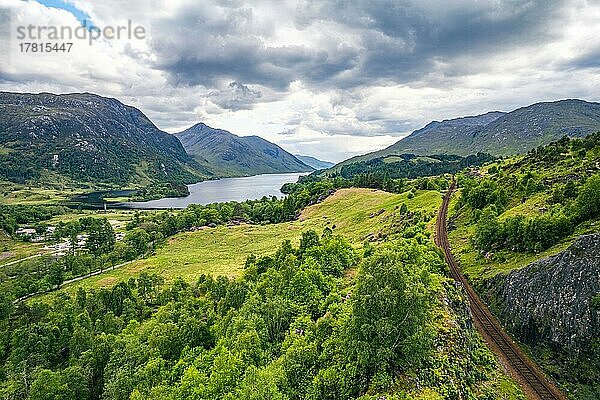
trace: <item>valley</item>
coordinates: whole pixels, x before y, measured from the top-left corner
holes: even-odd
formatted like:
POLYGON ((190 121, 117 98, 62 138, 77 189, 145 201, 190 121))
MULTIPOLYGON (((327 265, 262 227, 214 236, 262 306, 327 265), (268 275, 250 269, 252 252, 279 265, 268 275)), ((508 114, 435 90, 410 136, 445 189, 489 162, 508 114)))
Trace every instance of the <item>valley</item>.
POLYGON ((328 227, 345 238, 355 247, 360 247, 367 240, 383 241, 385 235, 393 233, 393 225, 399 220, 398 210, 402 204, 406 204, 410 209, 426 213, 430 219, 441 202, 440 192, 434 191, 424 191, 409 200, 406 193, 397 195, 371 189, 341 189, 321 203, 307 207, 296 221, 261 226, 248 224, 220 226, 212 228, 207 227, 194 232, 185 232, 174 235, 150 257, 135 261, 117 271, 108 271, 98 276, 67 286, 63 291, 74 293, 80 287, 87 288, 112 286, 117 282, 123 281, 136 276, 142 271, 163 276, 168 283, 179 276, 191 283, 201 274, 208 274, 215 277, 224 276, 233 279, 242 274, 245 260, 251 255, 266 254, 285 240, 289 240, 293 245, 297 245, 303 232, 310 230, 321 232, 328 227))
MULTIPOLYGON (((481 328, 480 316, 467 299, 475 290, 513 338, 519 341, 522 351, 550 377, 567 398, 589 400, 599 392, 595 381, 600 367, 594 335, 599 330, 597 301, 600 275, 589 270, 597 265, 579 260, 580 239, 600 231, 599 134, 566 136, 520 155, 502 158, 492 145, 489 154, 423 154, 391 151, 330 166, 305 157, 307 164, 276 146, 255 137, 242 137, 201 124, 176 135, 184 152, 179 165, 203 183, 145 175, 142 187, 134 184, 142 175, 133 175, 119 182, 88 177, 97 184, 57 188, 33 175, 24 182, 6 182, 0 213, 4 238, 0 278, 4 363, 0 369, 0 395, 13 396, 54 391, 74 373, 86 384, 76 396, 86 398, 155 398, 159 392, 170 398, 220 398, 227 396, 289 398, 375 398, 384 395, 394 399, 501 398, 536 398, 521 376, 505 370, 506 359, 494 356, 495 347, 481 328), (434 240, 442 225, 435 223, 444 196, 456 181, 458 187, 447 208, 448 243, 471 286, 456 285, 434 240), (555 292, 550 297, 536 291, 536 279, 551 279, 570 267, 586 276, 586 285, 566 279, 552 281, 555 292), (69 202, 87 195, 100 209, 88 210, 69 202), (535 272, 549 255, 571 263, 552 263, 549 272, 535 272), (21 386, 18 368, 35 381, 29 389, 21 386), (117 209, 131 200, 149 200, 136 209, 117 209), (588 321, 584 328, 566 316, 576 313, 588 321), (549 328, 547 318, 560 318, 565 326, 549 328), (47 348, 28 347, 27 343, 47 339, 47 348), (104 354, 97 369, 89 365, 89 358, 104 354), (569 301, 555 302, 562 292, 573 293, 569 301), (567 347, 556 341, 568 335, 571 339, 567 347), (57 387, 40 384, 51 376, 57 387), (150 381, 147 375, 158 365, 162 366, 150 381), (299 371, 296 367, 307 363, 313 367, 299 371), (167 198, 174 192, 190 197, 167 198), (142 348, 135 358, 125 354, 142 348)), ((406 141, 420 140, 425 145, 447 128, 461 136, 466 125, 480 129, 509 114, 491 113, 476 117, 430 125, 406 141)), ((55 176, 72 176, 60 169, 43 172, 55 176)), ((113 102, 117 110, 143 114, 113 102)))
POLYGON ((299 0, 171 1, 3 0, 0 17, 0 400, 600 400, 600 0, 558 1, 470 0, 455 2, 407 0, 365 1, 299 0))

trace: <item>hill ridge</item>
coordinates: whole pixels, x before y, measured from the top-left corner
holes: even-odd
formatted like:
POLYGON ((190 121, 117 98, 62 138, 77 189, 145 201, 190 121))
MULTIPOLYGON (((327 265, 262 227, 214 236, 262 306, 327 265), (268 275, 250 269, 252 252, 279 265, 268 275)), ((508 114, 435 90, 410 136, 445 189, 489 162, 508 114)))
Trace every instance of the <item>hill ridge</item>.
POLYGON ((214 175, 219 177, 244 176, 268 173, 308 172, 314 169, 279 146, 257 135, 245 136, 238 136, 226 130, 212 127, 203 122, 199 122, 185 130, 174 134, 180 141, 188 154, 193 157, 201 165, 214 175))
POLYGON ((432 121, 384 149, 351 158, 333 167, 397 154, 408 153, 420 155, 443 154, 469 155, 484 152, 497 156, 504 156, 525 153, 534 148, 559 139, 563 136, 582 137, 600 130, 600 103, 578 99, 560 99, 562 100, 540 102, 517 108, 509 112, 490 111, 483 114, 446 119, 439 121, 432 121))

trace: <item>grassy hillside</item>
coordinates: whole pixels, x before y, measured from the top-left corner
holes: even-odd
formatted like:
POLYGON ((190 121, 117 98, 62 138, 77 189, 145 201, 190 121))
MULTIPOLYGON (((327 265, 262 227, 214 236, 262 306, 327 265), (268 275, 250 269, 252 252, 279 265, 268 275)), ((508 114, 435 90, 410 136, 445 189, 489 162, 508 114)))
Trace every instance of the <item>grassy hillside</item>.
MULTIPOLYGON (((238 225, 216 227, 178 234, 147 260, 138 261, 114 271, 73 284, 55 294, 27 302, 31 309, 39 310, 35 320, 19 320, 19 334, 10 332, 10 344, 5 345, 8 369, 30 353, 48 361, 30 375, 34 382, 30 391, 40 398, 68 388, 82 399, 99 392, 106 399, 134 398, 223 398, 263 399, 267 398, 414 399, 488 398, 523 399, 519 388, 505 375, 472 326, 462 292, 443 275, 443 260, 427 236, 425 221, 431 221, 442 200, 439 191, 422 191, 393 194, 367 189, 341 189, 324 201, 306 208, 297 221, 263 226, 238 225), (24 348, 29 339, 49 337, 45 330, 60 325, 62 320, 76 321, 56 333, 46 347, 24 348), (69 366, 59 365, 52 356, 65 340, 70 343, 69 366), (328 227, 334 231, 320 236, 306 229, 321 231, 328 227), (91 367, 87 357, 104 357, 91 367), (221 273, 234 279, 210 278, 221 273), (243 268, 247 255, 257 255, 243 268), (166 283, 160 277, 141 273, 161 273, 166 283), (378 245, 362 245, 366 239, 378 245), (28 339, 17 340, 18 334, 28 339)), ((20 375, 8 374, 0 380, 0 394, 11 395, 21 390, 15 383, 20 375)))
POLYGON ((564 139, 536 149, 523 156, 497 162, 459 175, 460 191, 451 204, 450 243, 462 269, 505 326, 531 353, 534 359, 565 388, 573 399, 597 399, 600 393, 597 382, 600 375, 600 360, 598 353, 599 310, 593 301, 600 293, 596 243, 574 250, 570 247, 574 242, 585 243, 583 235, 600 232, 600 134, 596 133, 583 139, 564 139), (556 255, 552 262, 546 257, 556 255))
POLYGON ((394 231, 394 226, 401 218, 398 214, 398 209, 404 202, 411 211, 422 211, 432 218, 441 203, 440 193, 435 191, 419 191, 414 198, 409 199, 407 194, 392 194, 381 191, 368 189, 341 189, 321 203, 307 207, 297 221, 268 225, 249 225, 219 226, 215 228, 205 228, 199 231, 180 233, 171 238, 166 245, 158 249, 155 255, 145 259, 139 260, 117 270, 78 282, 63 289, 72 292, 79 287, 113 286, 118 281, 125 280, 142 272, 158 273, 169 280, 179 276, 192 280, 203 273, 233 277, 237 276, 242 272, 245 260, 250 254, 264 254, 275 248, 285 239, 297 243, 302 232, 308 229, 314 229, 320 232, 326 227, 333 228, 334 232, 348 238, 352 244, 359 246, 366 240, 394 231))
POLYGON ((563 139, 535 150, 526 155, 499 161, 459 176, 459 181, 463 187, 451 204, 452 229, 450 233, 450 240, 467 274, 473 279, 489 278, 499 272, 504 272, 524 266, 542 257, 563 251, 579 235, 600 231, 600 225, 595 221, 600 215, 580 209, 594 199, 582 199, 585 189, 600 172, 600 134, 595 134, 583 139, 563 139), (519 222, 521 230, 529 227, 529 231, 521 233, 520 241, 501 230, 519 222), (499 236, 487 239, 487 228, 499 230, 490 234, 499 236), (529 235, 534 247, 525 241, 529 235), (486 228, 485 221, 493 222, 486 228), (564 227, 558 224, 564 220, 564 227))

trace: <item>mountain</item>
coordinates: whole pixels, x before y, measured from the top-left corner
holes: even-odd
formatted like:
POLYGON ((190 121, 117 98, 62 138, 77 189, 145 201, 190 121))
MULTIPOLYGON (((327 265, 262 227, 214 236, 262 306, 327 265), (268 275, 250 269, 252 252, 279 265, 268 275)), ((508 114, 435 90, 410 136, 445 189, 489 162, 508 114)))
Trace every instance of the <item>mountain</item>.
POLYGON ((249 136, 241 137, 221 129, 215 129, 203 123, 199 123, 175 135, 187 152, 202 166, 216 176, 222 177, 235 176, 246 176, 267 173, 309 172, 312 168, 278 146, 257 136, 249 136))
POLYGON ((95 186, 99 184, 114 186, 138 186, 156 182, 192 183, 210 175, 187 154, 181 144, 174 136, 160 130, 138 109, 123 104, 117 100, 87 93, 58 95, 47 93, 36 94, 0 92, 0 179, 18 183, 33 183, 72 182, 77 185, 95 186))
POLYGON ((307 165, 317 170, 325 169, 330 168, 336 164, 327 161, 323 161, 311 156, 299 155, 296 154, 295 157, 307 165))
POLYGON ((506 113, 495 111, 480 115, 432 122, 385 149, 343 161, 344 165, 355 162, 393 155, 398 155, 407 153, 421 155, 446 154, 466 155, 484 152, 497 156, 501 156, 525 153, 533 148, 559 139, 564 136, 581 137, 600 130, 600 103, 587 102, 582 100, 570 99, 558 101, 538 103, 506 113))

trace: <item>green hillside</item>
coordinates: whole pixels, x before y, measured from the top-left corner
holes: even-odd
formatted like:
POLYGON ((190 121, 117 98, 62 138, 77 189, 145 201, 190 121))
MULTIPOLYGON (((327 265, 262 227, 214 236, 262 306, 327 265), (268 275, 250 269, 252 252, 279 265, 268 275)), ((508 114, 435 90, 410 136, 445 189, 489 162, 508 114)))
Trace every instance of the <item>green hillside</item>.
POLYGON ((481 115, 432 122, 392 145, 382 150, 349 159, 339 165, 345 165, 396 154, 411 153, 420 155, 443 154, 453 154, 465 156, 482 152, 498 156, 505 156, 525 153, 531 149, 559 139, 564 136, 581 137, 600 130, 600 104, 573 99, 538 103, 506 113, 494 111, 481 115))
MULTIPOLYGON (((361 189, 345 189, 304 210, 297 221, 266 225, 221 226, 177 234, 148 258, 74 284, 41 299, 33 299, 20 306, 36 315, 15 319, 0 328, 3 356, 0 395, 12 397, 24 392, 28 398, 47 398, 68 391, 70 398, 136 399, 223 398, 263 399, 322 398, 398 399, 441 399, 453 396, 483 399, 498 397, 515 400, 523 398, 517 385, 506 376, 472 326, 461 292, 443 274, 443 260, 432 243, 427 225, 442 201, 438 191, 397 194, 361 189), (31 370, 17 374, 14 365, 31 365, 31 370), (19 379, 25 376, 32 381, 30 388, 21 387, 19 379), (376 238, 366 244, 362 243, 376 233, 376 238), (45 345, 28 346, 43 340, 45 345)), ((143 222, 132 231, 156 229, 143 222)), ((176 213, 175 218, 185 218, 192 210, 176 213)))
POLYGON ((241 137, 224 130, 212 128, 204 124, 200 123, 188 129, 175 135, 181 142, 188 154, 194 157, 196 161, 212 174, 219 177, 246 176, 268 173, 304 172, 312 171, 312 168, 278 146, 257 136, 249 136, 241 137))
POLYGON ((581 139, 564 139, 536 149, 523 156, 496 162, 458 175, 460 192, 451 204, 449 237, 453 251, 460 261, 462 269, 507 328, 527 347, 542 366, 567 388, 574 399, 597 399, 600 394, 600 358, 599 353, 600 309, 593 298, 600 299, 600 280, 597 242, 593 239, 600 230, 600 132, 581 139))
POLYGON ((177 139, 159 129, 141 112, 116 100, 91 94, 74 94, 56 95, 47 93, 27 94, 2 92, 0 99, 0 180, 36 186, 56 184, 57 188, 64 186, 139 186, 155 182, 192 183, 210 175, 189 157, 177 139))

